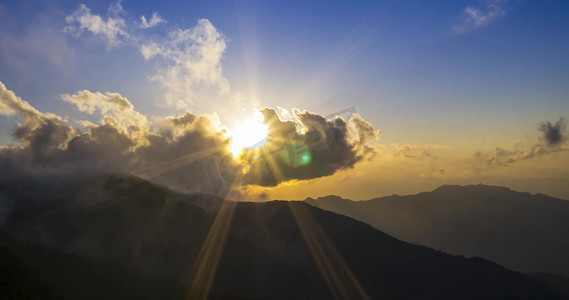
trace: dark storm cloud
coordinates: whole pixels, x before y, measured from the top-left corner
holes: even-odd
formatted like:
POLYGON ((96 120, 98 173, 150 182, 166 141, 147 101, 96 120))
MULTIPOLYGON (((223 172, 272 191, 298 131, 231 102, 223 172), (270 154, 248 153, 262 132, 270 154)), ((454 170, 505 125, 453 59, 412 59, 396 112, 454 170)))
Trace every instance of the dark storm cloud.
POLYGON ((267 108, 261 111, 264 117, 264 122, 268 127, 268 141, 264 146, 244 156, 250 167, 245 177, 245 183, 266 186, 273 186, 286 181, 311 179, 331 175, 340 170, 353 168, 356 163, 364 159, 371 158, 375 153, 373 148, 369 146, 370 141, 379 136, 380 132, 356 115, 351 118, 350 122, 355 131, 355 135, 350 134, 347 122, 341 118, 336 118, 328 120, 322 116, 306 111, 302 112, 294 111, 295 121, 281 121, 274 110, 267 108))
POLYGON ((564 142, 564 138, 563 134, 566 126, 563 118, 560 118, 553 126, 551 122, 547 121, 540 123, 540 128, 538 129, 544 133, 542 138, 548 146, 555 146, 560 145, 564 142))

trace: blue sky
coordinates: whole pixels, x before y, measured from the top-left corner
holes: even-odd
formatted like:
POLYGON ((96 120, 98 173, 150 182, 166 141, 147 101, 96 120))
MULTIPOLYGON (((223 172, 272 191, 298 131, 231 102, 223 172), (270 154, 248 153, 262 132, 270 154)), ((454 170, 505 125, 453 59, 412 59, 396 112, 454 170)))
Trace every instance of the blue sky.
MULTIPOLYGON (((150 1, 125 0, 121 2, 89 1, 3 1, 0 8, 0 79, 7 87, 42 112, 51 112, 76 120, 87 119, 95 122, 98 117, 86 115, 61 99, 61 94, 73 94, 81 90, 119 93, 130 100, 138 111, 146 115, 165 116, 190 111, 203 114, 217 114, 222 124, 230 126, 255 108, 276 107, 305 109, 324 115, 352 106, 359 114, 383 132, 381 142, 385 144, 439 145, 469 151, 510 147, 540 138, 536 128, 539 123, 569 116, 569 1, 483 0, 457 1, 150 1), (153 77, 168 66, 167 56, 145 59, 140 48, 152 42, 166 43, 168 33, 194 28, 200 19, 208 19, 225 44, 218 64, 222 74, 209 84, 192 85, 192 98, 183 108, 163 100, 172 88, 153 77), (123 20, 127 37, 119 35, 113 46, 106 37, 88 30, 78 31, 79 22, 65 21, 83 5, 105 22, 112 18, 123 20), (164 21, 146 29, 140 28, 142 15, 149 21, 155 12, 164 21), (226 82, 228 90, 221 93, 221 81, 226 82), (118 4, 123 10, 113 12, 111 8, 118 4), (63 30, 71 25, 75 30, 63 30)), ((2 144, 11 143, 9 133, 18 118, 12 116, 0 118, 2 144)))
MULTIPOLYGON (((474 122, 478 130, 512 125, 531 127, 537 122, 567 114, 569 51, 567 11, 569 4, 563 1, 536 2, 532 1, 395 1, 317 2, 266 1, 252 2, 166 1, 123 1, 125 22, 136 23, 143 14, 148 18, 155 12, 168 22, 136 35, 147 37, 161 35, 176 28, 192 28, 200 18, 207 18, 228 40, 222 63, 224 74, 234 91, 250 96, 252 87, 256 85, 260 105, 307 109, 325 114, 351 106, 384 130, 384 138, 395 141, 402 135, 411 142, 415 139, 409 131, 430 127, 443 130, 450 123, 460 127, 462 121, 474 122), (479 27, 468 28, 463 34, 456 34, 452 27, 464 25, 464 10, 469 6, 486 14, 488 5, 497 5, 504 14, 479 27), (306 83, 316 77, 316 86, 306 83)), ((80 89, 119 92, 131 99, 141 112, 156 112, 155 103, 163 92, 157 84, 148 80, 153 73, 153 62, 145 61, 137 52, 136 46, 125 44, 107 50, 104 41, 85 33, 78 39, 60 31, 66 26, 65 17, 72 14, 82 2, 94 13, 106 18, 111 2, 41 1, 13 1, 1 4, 2 32, 9 32, 10 37, 4 38, 0 60, 0 77, 7 86, 43 111, 72 114, 74 109, 59 100, 59 94, 75 92, 80 89), (52 35, 59 34, 62 42, 47 49, 52 52, 67 51, 73 58, 62 57, 63 62, 53 63, 37 49, 7 56, 8 43, 20 41, 43 27, 50 27, 52 35), (13 56, 22 61, 13 64, 13 56)), ((202 109, 198 100, 191 109, 207 112, 207 105, 202 109)))

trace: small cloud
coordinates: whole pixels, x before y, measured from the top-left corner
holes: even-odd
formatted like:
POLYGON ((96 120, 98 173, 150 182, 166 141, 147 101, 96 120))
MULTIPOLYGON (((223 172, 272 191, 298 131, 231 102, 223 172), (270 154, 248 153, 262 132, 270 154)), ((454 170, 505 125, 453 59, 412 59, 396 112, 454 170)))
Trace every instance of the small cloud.
POLYGON ((113 117, 121 123, 130 126, 135 126, 139 128, 147 126, 147 120, 145 116, 135 111, 133 106, 126 98, 117 93, 108 93, 103 94, 99 92, 91 92, 87 90, 83 90, 74 95, 66 94, 62 94, 62 99, 77 106, 80 111, 90 114, 94 114, 98 109, 103 117, 113 117))
POLYGON ((143 29, 155 27, 161 23, 166 23, 166 20, 161 18, 155 11, 152 15, 152 16, 148 22, 146 18, 143 14, 141 17, 141 22, 139 25, 140 28, 145 28, 143 29))
MULTIPOLYGON (((108 16, 105 21, 101 16, 91 13, 90 9, 83 4, 80 4, 78 9, 72 14, 66 17, 66 23, 68 24, 63 31, 71 34, 76 37, 78 37, 86 30, 90 32, 94 35, 103 37, 106 41, 108 49, 117 46, 121 43, 121 38, 129 39, 130 37, 126 30, 125 19, 118 17, 114 17, 108 16)), ((122 10, 122 6, 120 6, 120 2, 117 2, 118 7, 122 10)), ((111 10, 117 12, 118 12, 118 8, 114 8, 111 10)))
POLYGON ((428 178, 429 177, 446 178, 447 176, 447 171, 443 168, 437 168, 433 167, 429 172, 424 172, 420 174, 420 177, 428 178))
POLYGON ((116 16, 120 14, 124 14, 125 12, 123 6, 122 8, 122 4, 123 0, 118 0, 110 5, 108 9, 108 13, 111 15, 116 16))
POLYGON ((133 108, 133 106, 128 100, 117 93, 108 93, 108 92, 104 95, 98 92, 97 93, 93 93, 87 90, 84 90, 75 95, 64 94, 62 97, 65 101, 72 103, 76 105, 80 111, 90 113, 88 114, 93 114, 96 109, 100 109, 104 113, 113 110, 114 107, 116 107, 120 110, 128 110, 133 108))
POLYGON ((473 6, 467 6, 463 11, 460 17, 460 23, 451 27, 454 33, 459 35, 480 28, 487 26, 496 20, 506 15, 506 13, 502 6, 507 2, 505 1, 487 1, 487 5, 485 7, 481 8, 473 6))
POLYGON ((395 150, 394 148, 393 152, 394 156, 400 156, 404 158, 420 160, 429 160, 434 161, 439 158, 434 154, 432 152, 429 146, 408 145, 404 145, 395 150))
POLYGON ((563 118, 560 118, 553 126, 551 122, 547 121, 540 123, 540 127, 538 130, 542 131, 543 135, 542 140, 544 140, 548 146, 557 146, 562 144, 565 140, 563 133, 566 127, 565 123, 563 118))
POLYGON ((563 118, 561 118, 554 124, 548 121, 545 121, 539 124, 538 130, 544 134, 538 140, 546 143, 537 142, 534 144, 521 150, 509 151, 498 147, 492 152, 482 152, 480 151, 475 153, 473 164, 475 170, 489 169, 504 166, 508 166, 521 161, 540 158, 551 153, 569 151, 564 145, 567 140, 564 132, 566 127, 563 118))

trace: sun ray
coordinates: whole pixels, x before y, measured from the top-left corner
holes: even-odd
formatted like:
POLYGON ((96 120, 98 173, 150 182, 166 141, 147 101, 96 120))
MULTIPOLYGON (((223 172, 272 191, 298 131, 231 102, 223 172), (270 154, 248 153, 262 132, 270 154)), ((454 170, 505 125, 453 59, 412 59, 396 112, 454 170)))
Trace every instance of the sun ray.
MULTIPOLYGON (((222 256, 227 236, 229 232, 235 209, 237 205, 237 201, 227 199, 223 197, 224 199, 211 227, 192 267, 188 276, 188 281, 190 285, 187 295, 187 299, 208 299, 211 287, 215 278, 219 262, 222 256)), ((242 174, 238 174, 231 183, 232 187, 235 181, 240 182, 239 176, 243 176, 242 174)))
POLYGON ((228 148, 224 145, 220 146, 204 149, 200 151, 181 156, 153 165, 135 173, 139 176, 145 178, 151 178, 159 175, 182 167, 186 165, 196 161, 202 158, 207 157, 217 152, 221 153, 228 148))
MULTIPOLYGON (((303 207, 295 203, 289 203, 289 207, 304 240, 328 288, 335 299, 371 299, 340 254, 335 248, 328 238, 326 234, 312 214, 308 207, 303 207)), ((266 155, 268 153, 263 153, 267 157, 267 161, 274 175, 278 179, 282 179, 285 177, 271 155, 266 155)))
POLYGON ((190 290, 189 288, 187 299, 207 299, 217 270, 220 259, 222 255, 226 240, 237 203, 236 201, 228 200, 224 200, 205 240, 193 266, 189 276, 190 290))
POLYGON ((316 264, 321 273, 324 280, 334 299, 371 299, 362 286, 340 254, 328 238, 326 234, 312 214, 309 208, 304 206, 299 203, 289 203, 289 207, 304 240, 311 253, 316 264))
POLYGON ((313 92, 323 85, 335 75, 345 66, 356 57, 373 41, 373 37, 379 27, 378 22, 383 11, 381 7, 377 6, 367 17, 363 19, 335 50, 329 54, 329 55, 322 63, 308 78, 301 88, 294 93, 291 99, 297 103, 304 100, 313 92))
POLYGON ((251 98, 254 104, 257 100, 259 91, 258 88, 259 84, 258 75, 258 48, 257 25, 257 8, 255 3, 247 1, 239 1, 235 3, 235 13, 237 18, 243 56, 244 67, 244 72, 247 80, 248 88, 248 94, 251 98))

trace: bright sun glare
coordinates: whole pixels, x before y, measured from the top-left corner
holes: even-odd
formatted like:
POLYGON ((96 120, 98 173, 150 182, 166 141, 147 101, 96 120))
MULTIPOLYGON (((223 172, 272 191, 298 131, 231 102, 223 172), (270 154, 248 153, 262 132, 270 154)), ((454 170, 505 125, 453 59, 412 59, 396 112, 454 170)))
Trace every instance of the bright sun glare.
POLYGON ((248 148, 257 144, 258 143, 263 141, 267 136, 267 126, 262 123, 262 115, 261 118, 254 118, 245 120, 237 123, 233 129, 229 130, 229 134, 233 137, 231 151, 234 157, 238 157, 241 152, 244 148, 248 148))

